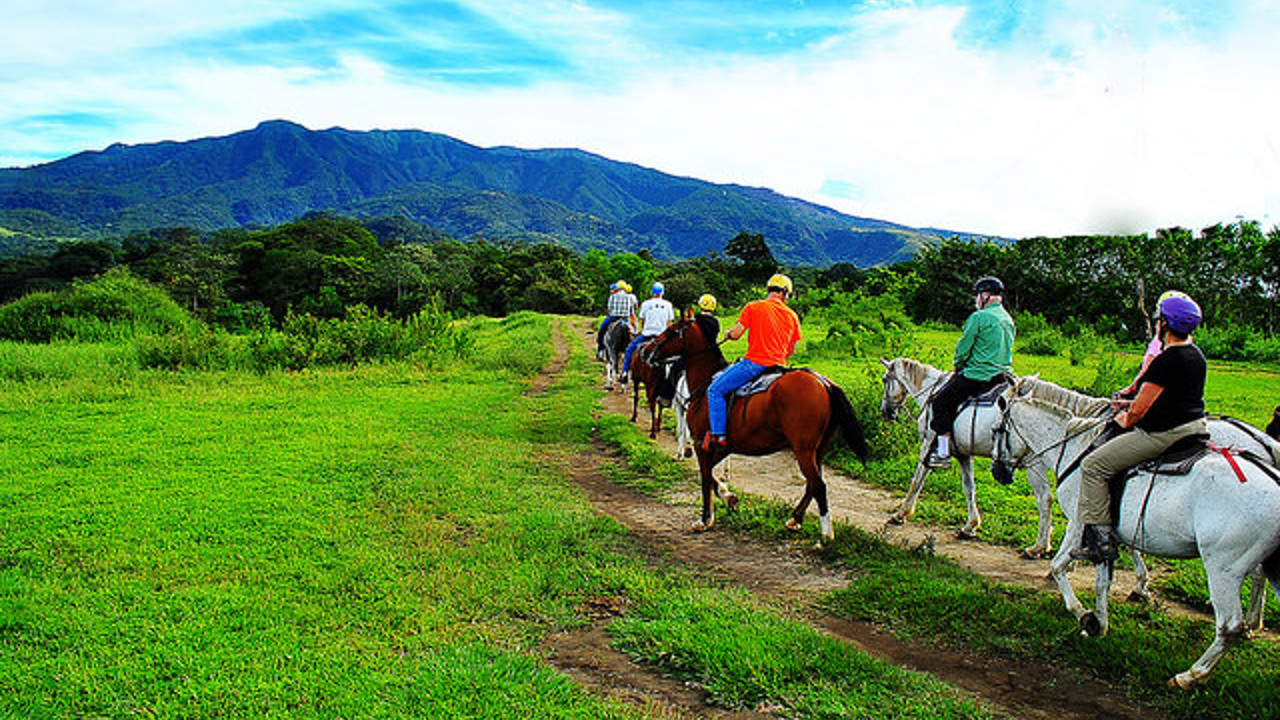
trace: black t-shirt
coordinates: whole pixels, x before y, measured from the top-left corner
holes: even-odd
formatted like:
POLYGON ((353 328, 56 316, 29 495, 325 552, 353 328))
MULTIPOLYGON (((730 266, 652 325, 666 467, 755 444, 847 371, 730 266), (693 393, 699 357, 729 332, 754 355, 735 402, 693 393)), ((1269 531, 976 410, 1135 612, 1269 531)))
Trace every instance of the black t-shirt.
POLYGON ((1203 397, 1207 367, 1205 357, 1199 348, 1192 344, 1168 347, 1154 358, 1137 382, 1140 393, 1142 384, 1148 382, 1161 386, 1163 390, 1136 426, 1148 432, 1162 432, 1205 416, 1205 409, 1203 397))

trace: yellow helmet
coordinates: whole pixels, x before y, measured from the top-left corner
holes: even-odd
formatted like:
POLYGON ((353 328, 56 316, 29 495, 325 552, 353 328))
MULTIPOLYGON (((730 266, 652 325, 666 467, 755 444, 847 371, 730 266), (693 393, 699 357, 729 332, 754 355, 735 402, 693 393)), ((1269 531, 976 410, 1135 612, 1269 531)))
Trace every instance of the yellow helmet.
POLYGON ((793 294, 793 284, 791 280, 788 276, 781 274, 774 274, 769 280, 766 287, 771 289, 776 288, 782 289, 788 297, 793 294))
POLYGON ((703 310, 710 312, 715 310, 717 306, 717 301, 715 297, 709 293, 701 296, 698 301, 698 306, 703 310))
POLYGON ((632 287, 627 282, 623 281, 619 281, 619 287, 625 292, 632 292, 632 287))

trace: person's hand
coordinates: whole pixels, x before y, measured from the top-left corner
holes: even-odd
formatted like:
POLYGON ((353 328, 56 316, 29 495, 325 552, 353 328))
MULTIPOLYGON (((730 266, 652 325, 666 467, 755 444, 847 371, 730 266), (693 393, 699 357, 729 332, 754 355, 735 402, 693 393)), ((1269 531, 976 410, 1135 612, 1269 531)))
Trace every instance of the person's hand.
POLYGON ((1117 394, 1112 396, 1110 399, 1112 410, 1118 412, 1127 410, 1132 405, 1133 399, 1122 397, 1117 394))

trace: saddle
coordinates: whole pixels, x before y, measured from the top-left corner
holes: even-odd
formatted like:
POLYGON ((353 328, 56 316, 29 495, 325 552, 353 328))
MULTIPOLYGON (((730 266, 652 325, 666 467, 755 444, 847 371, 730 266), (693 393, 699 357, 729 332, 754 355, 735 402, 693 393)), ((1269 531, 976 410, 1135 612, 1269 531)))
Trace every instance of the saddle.
POLYGON ((969 406, 980 407, 993 406, 999 403, 1002 396, 1014 381, 1012 377, 1007 375, 1003 375, 1001 381, 982 393, 965 399, 958 407, 958 412, 969 406))

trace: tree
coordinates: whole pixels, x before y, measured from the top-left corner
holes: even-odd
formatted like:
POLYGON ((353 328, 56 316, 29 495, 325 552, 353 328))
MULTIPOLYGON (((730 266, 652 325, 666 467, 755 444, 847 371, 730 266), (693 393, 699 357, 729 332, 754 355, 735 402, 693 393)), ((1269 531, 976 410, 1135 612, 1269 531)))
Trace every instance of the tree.
POLYGON ((767 244, 763 235, 752 234, 742 231, 725 245, 725 253, 741 262, 742 278, 749 282, 762 283, 771 275, 776 272, 779 266, 767 244))

